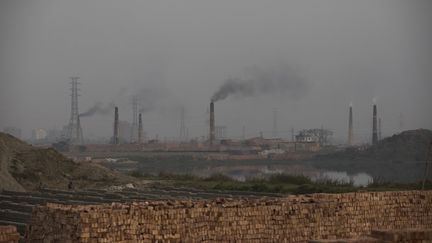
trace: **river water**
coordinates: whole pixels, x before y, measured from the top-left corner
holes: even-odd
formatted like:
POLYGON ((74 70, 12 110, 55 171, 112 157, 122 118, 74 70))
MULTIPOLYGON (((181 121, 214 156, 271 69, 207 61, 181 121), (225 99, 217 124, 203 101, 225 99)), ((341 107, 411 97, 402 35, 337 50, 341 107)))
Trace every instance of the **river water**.
POLYGON ((265 165, 241 166, 231 166, 226 166, 211 167, 204 169, 195 170, 193 174, 204 176, 209 176, 213 174, 223 174, 239 181, 244 181, 249 178, 264 178, 276 174, 303 175, 309 177, 314 181, 323 180, 329 180, 347 183, 352 182, 356 186, 366 186, 373 182, 373 178, 367 173, 359 173, 351 175, 344 171, 327 171, 300 165, 291 165, 269 166, 265 165))

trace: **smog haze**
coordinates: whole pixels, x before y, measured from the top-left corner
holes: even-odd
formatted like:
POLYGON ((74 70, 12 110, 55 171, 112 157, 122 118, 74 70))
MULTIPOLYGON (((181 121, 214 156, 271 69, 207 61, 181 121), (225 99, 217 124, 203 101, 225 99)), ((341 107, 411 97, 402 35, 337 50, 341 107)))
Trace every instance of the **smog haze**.
POLYGON ((70 114, 70 76, 80 76, 79 107, 84 138, 111 137, 114 117, 113 107, 118 106, 121 120, 128 121, 132 120, 132 97, 138 97, 143 118, 144 129, 149 137, 178 138, 181 109, 186 111, 185 122, 191 137, 202 137, 208 134, 208 106, 211 99, 216 97, 216 125, 227 126, 227 136, 235 138, 241 136, 244 126, 248 137, 258 136, 261 131, 266 136, 271 136, 274 110, 278 111, 278 132, 280 137, 290 138, 292 128, 297 129, 325 127, 333 131, 335 139, 342 142, 347 138, 349 103, 353 104, 355 138, 362 141, 369 140, 372 123, 372 99, 376 99, 384 137, 401 131, 400 114, 403 114, 403 129, 432 128, 432 35, 430 26, 432 22, 432 2, 419 0, 407 1, 390 0, 264 1, 247 0, 229 1, 131 1, 98 0, 90 1, 4 0, 0 4, 0 128, 11 126, 22 128, 25 137, 30 137, 32 128, 60 129, 69 122, 70 114))

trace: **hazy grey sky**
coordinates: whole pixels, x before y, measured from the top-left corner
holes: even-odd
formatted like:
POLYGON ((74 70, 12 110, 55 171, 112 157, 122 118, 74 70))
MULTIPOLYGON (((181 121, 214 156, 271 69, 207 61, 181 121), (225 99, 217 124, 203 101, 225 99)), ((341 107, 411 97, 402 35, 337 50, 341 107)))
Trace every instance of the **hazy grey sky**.
MULTIPOLYGON (((80 76, 82 85, 79 103, 81 112, 98 102, 119 104, 121 120, 132 120, 130 96, 138 92, 152 100, 152 110, 144 114, 144 128, 150 136, 179 137, 179 108, 184 106, 187 112, 186 121, 191 136, 207 135, 206 111, 210 99, 227 78, 242 78, 247 67, 270 67, 284 63, 290 66, 305 82, 307 89, 298 95, 279 92, 243 98, 230 97, 216 103, 216 124, 228 126, 228 135, 239 136, 244 125, 249 136, 256 136, 261 131, 270 136, 272 128, 273 109, 278 108, 278 127, 282 136, 289 137, 289 129, 311 128, 323 126, 334 130, 337 138, 346 139, 348 106, 351 101, 354 105, 355 133, 363 139, 370 135, 372 98, 377 97, 379 113, 383 120, 383 134, 389 135, 399 130, 399 114, 403 112, 405 129, 420 128, 432 128, 432 28, 432 1, 362 0, 339 0, 255 1, 251 0, 185 1, 174 0, 170 1, 62 0, 1 0, 0 5, 0 128, 11 125, 23 128, 27 137, 33 128, 60 128, 68 122, 70 111, 69 76, 80 76)), ((84 136, 111 136, 113 116, 95 116, 82 118, 84 136)))

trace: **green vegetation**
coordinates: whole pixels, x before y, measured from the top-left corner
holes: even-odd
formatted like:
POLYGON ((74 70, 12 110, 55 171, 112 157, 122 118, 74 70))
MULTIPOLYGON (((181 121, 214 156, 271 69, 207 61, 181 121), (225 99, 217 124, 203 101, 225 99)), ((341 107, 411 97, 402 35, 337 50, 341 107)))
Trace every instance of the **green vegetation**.
MULTIPOLYGON (((339 193, 361 191, 375 191, 398 190, 407 190, 420 189, 422 184, 399 184, 383 182, 374 183, 366 187, 356 187, 350 182, 346 182, 331 180, 326 180, 312 181, 310 178, 300 175, 275 174, 265 178, 250 178, 243 181, 238 181, 222 174, 214 174, 208 177, 201 177, 189 174, 160 173, 157 175, 144 174, 134 171, 129 175, 142 179, 153 181, 153 186, 170 187, 180 187, 195 188, 207 190, 245 191, 256 192, 291 194, 326 193, 339 193)), ((432 182, 426 183, 426 189, 432 190, 432 182)))

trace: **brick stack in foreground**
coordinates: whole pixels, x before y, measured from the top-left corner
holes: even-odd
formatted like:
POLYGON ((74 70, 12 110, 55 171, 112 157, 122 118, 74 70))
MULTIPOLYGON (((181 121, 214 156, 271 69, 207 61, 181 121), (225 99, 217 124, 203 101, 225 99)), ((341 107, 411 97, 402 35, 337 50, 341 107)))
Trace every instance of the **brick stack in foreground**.
POLYGON ((20 236, 15 226, 9 226, 11 225, 5 226, 0 225, 0 243, 18 243, 20 236))
POLYGON ((90 206, 49 204, 36 207, 32 214, 31 225, 27 234, 27 242, 57 241, 62 242, 153 242, 157 240, 167 242, 225 242, 229 241, 256 242, 307 242, 313 239, 330 239, 351 238, 371 233, 372 229, 432 228, 432 191, 405 191, 401 192, 374 192, 335 194, 316 194, 301 196, 290 196, 278 199, 225 199, 203 200, 179 200, 105 204, 90 206))
POLYGON ((428 243, 432 242, 432 229, 404 229, 402 230, 372 230, 371 236, 363 236, 350 239, 326 240, 313 240, 308 243, 428 243))
POLYGON ((371 236, 382 241, 387 242, 413 243, 419 243, 432 242, 432 228, 428 229, 415 229, 393 230, 372 230, 371 236))
MULTIPOLYGON (((378 239, 366 236, 361 236, 359 237, 358 237, 350 239, 346 239, 328 240, 314 240, 308 242, 310 243, 383 243, 383 241, 378 240, 378 239)), ((384 242, 387 243, 391 243, 389 242, 384 242)))

